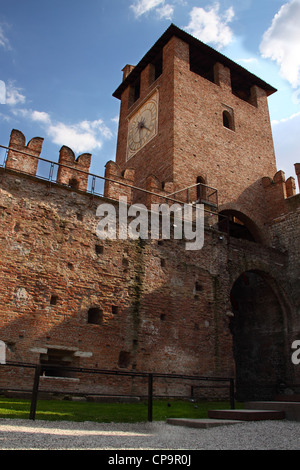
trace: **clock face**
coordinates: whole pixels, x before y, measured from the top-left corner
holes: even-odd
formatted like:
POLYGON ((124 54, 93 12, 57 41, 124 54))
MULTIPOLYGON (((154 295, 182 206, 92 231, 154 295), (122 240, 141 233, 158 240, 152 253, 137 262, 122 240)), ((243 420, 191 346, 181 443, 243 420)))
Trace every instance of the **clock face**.
POLYGON ((127 160, 133 156, 155 136, 157 132, 158 101, 158 91, 152 97, 148 99, 136 113, 130 118, 129 122, 127 146, 127 160))

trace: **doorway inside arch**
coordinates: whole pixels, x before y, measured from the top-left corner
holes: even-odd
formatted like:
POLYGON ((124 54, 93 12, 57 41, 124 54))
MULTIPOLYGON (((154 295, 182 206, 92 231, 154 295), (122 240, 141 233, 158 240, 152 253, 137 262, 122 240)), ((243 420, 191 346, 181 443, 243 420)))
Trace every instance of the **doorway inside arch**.
POLYGON ((230 296, 233 315, 230 320, 230 328, 233 339, 233 351, 236 369, 236 381, 237 399, 242 401, 249 400, 271 400, 277 394, 281 383, 286 382, 286 365, 284 315, 281 304, 270 279, 265 273, 253 271, 246 271, 237 279, 232 288, 230 296))
POLYGON ((231 236, 235 238, 243 239, 255 242, 262 243, 262 238, 259 230, 255 223, 248 217, 244 214, 238 211, 234 210, 224 210, 219 213, 219 230, 226 232, 231 236))

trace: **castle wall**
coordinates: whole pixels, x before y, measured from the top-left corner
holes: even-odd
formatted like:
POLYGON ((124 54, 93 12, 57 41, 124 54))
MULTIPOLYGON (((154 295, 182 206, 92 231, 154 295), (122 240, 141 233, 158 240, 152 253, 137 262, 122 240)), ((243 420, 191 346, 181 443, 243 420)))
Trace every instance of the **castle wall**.
MULTIPOLYGON (((244 240, 232 240, 207 227, 203 250, 186 251, 184 240, 144 241, 117 240, 101 241, 96 234, 97 221, 96 210, 100 203, 109 201, 43 181, 6 170, 1 170, 1 190, 0 194, 2 247, 0 293, 1 313, 0 338, 7 344, 7 361, 37 363, 55 350, 65 351, 67 365, 103 369, 143 371, 212 376, 231 376, 235 373, 229 322, 231 313, 230 294, 232 285, 241 273, 249 268, 266 272, 276 279, 282 279, 282 266, 286 267, 287 257, 281 252, 244 240), (89 322, 89 311, 97 308, 101 314, 97 322, 89 322)), ((41 389, 96 393, 142 393, 146 386, 135 380, 126 382, 117 377, 102 379, 78 376, 62 379, 41 377, 41 389)), ((1 376, 0 387, 27 388, 32 386, 32 374, 15 373, 1 376)), ((188 385, 177 385, 176 389, 188 393, 188 385)), ((169 386, 165 384, 159 389, 165 393, 169 386)))
MULTIPOLYGON (((145 385, 138 378, 83 376, 72 371, 62 378, 58 365, 111 370, 227 377, 236 375, 244 387, 256 393, 264 380, 275 389, 279 382, 300 383, 299 369, 291 363, 291 345, 299 333, 299 212, 300 202, 294 178, 285 179, 284 173, 276 168, 266 94, 275 91, 262 81, 256 80, 264 89, 253 84, 253 77, 227 60, 231 70, 216 60, 223 58, 190 39, 184 40, 175 34, 155 48, 138 66, 137 82, 133 83, 134 66, 127 66, 123 69, 125 82, 117 94, 121 101, 116 163, 111 161, 106 164, 103 198, 87 192, 91 154, 84 154, 76 158, 72 150, 64 145, 60 150, 56 182, 35 178, 43 139, 35 138, 26 145, 25 137, 19 130, 12 131, 5 168, 0 168, 0 235, 2 242, 0 281, 0 341, 8 360, 42 365, 41 389, 83 393, 145 394, 145 385), (97 209, 100 204, 112 204, 116 211, 119 196, 127 197, 127 202, 161 203, 167 201, 163 197, 198 182, 204 183, 201 190, 174 196, 184 202, 206 199, 204 246, 194 252, 186 249, 185 240, 126 239, 100 240, 97 235, 97 209), (157 134, 127 161, 128 120, 155 91, 159 96, 157 134), (224 213, 241 221, 244 225, 227 220, 230 231, 219 231, 224 213), (208 201, 208 191, 217 188, 218 201, 208 201), (210 209, 221 212, 220 219, 210 209)), ((33 374, 12 369, 0 376, 0 388, 31 389, 33 374)), ((190 383, 171 385, 165 382, 156 387, 162 393, 189 394, 190 383)), ((296 173, 299 181, 300 167, 296 163, 296 173)))

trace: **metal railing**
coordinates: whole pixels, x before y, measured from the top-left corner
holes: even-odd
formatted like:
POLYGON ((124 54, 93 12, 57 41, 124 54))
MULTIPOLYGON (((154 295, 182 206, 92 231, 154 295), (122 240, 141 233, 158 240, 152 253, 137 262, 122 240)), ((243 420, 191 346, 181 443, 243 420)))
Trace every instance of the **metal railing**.
POLYGON ((0 145, 0 149, 5 150, 5 155, 0 156, 0 168, 6 169, 6 162, 8 151, 19 153, 38 160, 37 170, 35 174, 30 173, 17 169, 12 169, 21 174, 29 175, 41 180, 47 181, 51 184, 59 184, 72 189, 69 185, 57 182, 58 168, 65 168, 82 175, 87 179, 87 186, 84 192, 93 196, 105 197, 115 202, 119 199, 105 195, 105 183, 113 183, 120 186, 129 188, 136 193, 141 193, 147 196, 151 195, 162 202, 173 204, 181 204, 179 205, 189 204, 195 209, 197 204, 204 204, 205 225, 227 234, 229 233, 228 217, 218 213, 218 190, 200 183, 184 188, 172 193, 162 194, 147 190, 122 181, 95 174, 60 163, 56 162, 10 147, 0 145))
POLYGON ((169 197, 179 196, 181 200, 182 198, 186 203, 199 204, 203 204, 210 207, 214 210, 218 210, 218 190, 203 183, 196 183, 196 184, 189 186, 168 194, 168 198, 169 197))
MULTIPOLYGON (((153 419, 153 402, 154 398, 187 398, 186 396, 180 395, 164 395, 154 393, 154 385, 159 379, 184 382, 190 386, 190 382, 194 383, 198 382, 209 382, 218 383, 218 386, 210 385, 210 388, 228 388, 229 402, 231 410, 235 408, 235 389, 234 378, 230 377, 220 377, 196 376, 177 374, 156 373, 152 372, 144 372, 96 369, 80 367, 67 367, 47 364, 47 370, 57 370, 79 374, 96 374, 100 376, 115 376, 136 378, 139 377, 145 379, 147 388, 147 393, 139 397, 147 399, 148 404, 147 409, 147 418, 150 423, 153 419)), ((39 390, 40 380, 43 364, 36 364, 12 362, 7 361, 5 364, 0 364, 0 369, 4 367, 15 368, 29 368, 34 370, 34 377, 32 389, 28 390, 17 389, 18 392, 31 392, 31 401, 29 419, 35 420, 39 390)), ((77 392, 76 395, 92 396, 93 394, 88 392, 86 393, 82 391, 81 393, 77 392)), ((192 384, 189 399, 194 398, 194 388, 192 384)), ((56 390, 43 390, 44 393, 59 392, 56 390)), ((4 392, 12 388, 0 388, 0 392, 4 392)), ((113 397, 119 397, 123 395, 112 394, 113 397)), ((63 389, 60 393, 67 393, 63 389)), ((98 393, 95 395, 99 396, 102 395, 98 393)), ((107 393, 103 396, 108 397, 107 393)))

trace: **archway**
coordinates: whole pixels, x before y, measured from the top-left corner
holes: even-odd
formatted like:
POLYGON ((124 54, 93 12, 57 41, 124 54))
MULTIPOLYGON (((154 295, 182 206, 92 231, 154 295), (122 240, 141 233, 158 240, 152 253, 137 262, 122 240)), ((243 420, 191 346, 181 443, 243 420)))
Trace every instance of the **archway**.
POLYGON ((233 351, 236 369, 236 381, 237 399, 243 401, 261 399, 259 400, 273 399, 277 392, 279 384, 286 381, 287 369, 287 360, 285 350, 285 329, 284 312, 277 292, 272 284, 272 280, 266 273, 255 271, 246 271, 239 276, 231 290, 230 297, 233 315, 230 320, 230 328, 233 338, 233 351))
POLYGON ((259 230, 256 224, 247 216, 241 212, 234 210, 224 210, 219 213, 219 227, 220 231, 226 232, 231 236, 235 238, 245 239, 251 241, 262 243, 262 238, 259 230))

